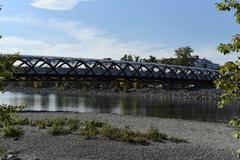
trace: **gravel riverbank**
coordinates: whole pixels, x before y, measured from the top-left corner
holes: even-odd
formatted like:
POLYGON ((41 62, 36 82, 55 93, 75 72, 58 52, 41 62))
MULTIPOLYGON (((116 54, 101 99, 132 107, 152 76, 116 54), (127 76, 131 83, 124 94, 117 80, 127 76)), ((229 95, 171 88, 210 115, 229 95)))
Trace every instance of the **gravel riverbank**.
POLYGON ((168 134, 170 136, 179 136, 188 140, 188 143, 178 143, 178 144, 169 142, 165 143, 158 143, 154 142, 147 146, 137 145, 126 143, 106 140, 101 138, 93 139, 86 139, 78 135, 54 136, 49 135, 46 130, 42 130, 29 126, 24 127, 25 134, 18 139, 7 139, 0 136, 0 144, 2 145, 10 151, 15 152, 19 158, 29 160, 33 159, 50 160, 75 160, 79 159, 86 160, 93 160, 97 159, 104 160, 113 160, 117 159, 122 160, 161 160, 159 159, 168 160, 232 160, 236 159, 234 154, 240 145, 239 141, 233 139, 231 135, 234 129, 223 123, 212 123, 192 121, 146 117, 125 116, 112 114, 80 113, 46 112, 26 112, 19 115, 25 117, 32 119, 64 117, 71 118, 76 117, 83 121, 90 120, 100 120, 119 127, 129 126, 130 129, 143 132, 147 130, 152 126, 158 128, 160 132, 168 134))

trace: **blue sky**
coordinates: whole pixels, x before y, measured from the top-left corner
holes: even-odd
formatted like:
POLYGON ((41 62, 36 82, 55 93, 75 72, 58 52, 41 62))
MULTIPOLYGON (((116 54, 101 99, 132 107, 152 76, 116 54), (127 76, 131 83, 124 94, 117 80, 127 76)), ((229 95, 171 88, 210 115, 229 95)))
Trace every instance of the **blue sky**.
POLYGON ((240 27, 236 24, 232 13, 218 12, 215 7, 215 3, 220 1, 208 0, 195 1, 185 0, 173 0, 169 1, 163 0, 66 0, 62 1, 58 0, 2 0, 3 9, 0 13, 0 31, 4 38, 0 40, 0 49, 5 53, 10 53, 19 52, 23 54, 77 57, 96 58, 102 58, 109 57, 115 59, 119 59, 124 53, 139 55, 146 58, 149 55, 153 55, 159 58, 174 56, 174 50, 179 47, 188 46, 192 47, 196 51, 193 53, 207 58, 215 62, 222 63, 226 61, 235 59, 236 55, 224 56, 216 51, 217 45, 222 42, 229 42, 234 34, 239 33, 240 27))

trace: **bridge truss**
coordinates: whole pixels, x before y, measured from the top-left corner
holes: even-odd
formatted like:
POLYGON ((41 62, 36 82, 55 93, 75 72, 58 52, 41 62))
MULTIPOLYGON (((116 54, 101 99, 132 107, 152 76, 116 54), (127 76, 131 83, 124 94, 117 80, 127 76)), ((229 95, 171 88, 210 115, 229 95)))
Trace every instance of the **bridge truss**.
POLYGON ((65 80, 76 81, 85 79, 92 80, 107 80, 130 81, 160 81, 185 82, 208 83, 212 83, 215 79, 221 78, 221 74, 217 70, 213 70, 202 68, 189 67, 172 65, 160 64, 144 63, 140 62, 118 61, 108 60, 90 59, 58 57, 38 56, 29 56, 21 55, 19 59, 14 63, 15 71, 13 80, 16 81, 26 81, 49 80, 58 81, 65 80))

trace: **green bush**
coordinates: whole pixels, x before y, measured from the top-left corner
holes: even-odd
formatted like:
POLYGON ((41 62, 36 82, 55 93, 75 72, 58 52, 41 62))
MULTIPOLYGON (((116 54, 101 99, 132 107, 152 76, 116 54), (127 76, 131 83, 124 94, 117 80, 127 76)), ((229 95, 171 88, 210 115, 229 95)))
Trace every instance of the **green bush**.
POLYGON ((165 134, 161 133, 159 133, 158 129, 151 127, 146 134, 146 138, 150 140, 158 142, 159 141, 167 140, 168 138, 169 137, 165 134))
POLYGON ((67 125, 67 120, 69 119, 65 118, 57 118, 52 120, 52 125, 59 126, 63 126, 67 125))
POLYGON ((6 137, 18 137, 23 134, 23 132, 22 128, 18 127, 16 127, 8 125, 9 126, 4 126, 2 129, 3 135, 6 137))
POLYGON ((51 120, 45 119, 40 120, 42 119, 40 119, 38 120, 37 120, 31 124, 34 126, 36 126, 40 129, 47 129, 45 128, 50 127, 54 124, 53 123, 51 120))
POLYGON ((88 137, 88 138, 95 137, 99 134, 99 132, 98 128, 94 127, 96 126, 90 125, 86 125, 84 129, 83 127, 80 131, 80 135, 88 137))
POLYGON ((0 158, 3 158, 6 154, 6 150, 2 147, 0 145, 0 158))
POLYGON ((111 140, 119 140, 121 136, 121 130, 110 125, 105 125, 104 127, 100 128, 100 133, 103 137, 107 137, 108 138, 111 140))
POLYGON ((132 141, 136 138, 134 137, 138 137, 141 135, 136 133, 136 132, 130 130, 130 129, 126 127, 123 129, 121 129, 120 139, 123 141, 127 141, 125 142, 130 141, 132 141))
POLYGON ((18 119, 18 117, 16 113, 24 108, 23 106, 16 106, 8 105, 2 104, 4 105, 0 105, 0 128, 1 128, 8 125, 13 125, 16 119, 18 119))
POLYGON ((187 140, 183 138, 179 137, 170 137, 169 140, 170 142, 179 143, 187 143, 187 140))
POLYGON ((13 125, 30 125, 32 123, 31 120, 30 120, 27 118, 22 118, 18 117, 14 120, 13 125))
POLYGON ((97 120, 93 120, 91 121, 87 121, 86 120, 85 125, 90 125, 96 127, 102 127, 106 124, 102 122, 97 120))
POLYGON ((73 131, 75 131, 79 129, 80 125, 81 124, 79 119, 68 119, 67 121, 67 125, 68 125, 70 130, 73 131))
POLYGON ((56 125, 52 126, 52 127, 48 129, 48 133, 52 135, 64 135, 69 134, 72 132, 67 128, 62 127, 64 126, 59 126, 56 125))

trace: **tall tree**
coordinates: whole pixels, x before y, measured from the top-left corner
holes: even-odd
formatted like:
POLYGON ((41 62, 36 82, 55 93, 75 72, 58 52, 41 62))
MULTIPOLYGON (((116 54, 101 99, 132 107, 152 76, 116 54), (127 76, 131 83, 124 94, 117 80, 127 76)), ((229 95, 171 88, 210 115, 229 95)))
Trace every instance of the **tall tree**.
MULTIPOLYGON (((222 107, 231 102, 236 100, 240 100, 240 58, 236 58, 238 59, 234 62, 228 62, 223 65, 220 69, 220 71, 223 76, 220 80, 216 81, 216 87, 224 90, 224 92, 221 96, 221 99, 219 103, 218 102, 219 107, 222 107)), ((237 24, 240 24, 240 1, 234 0, 224 0, 223 2, 219 3, 216 4, 218 10, 223 11, 233 11, 236 19, 237 24)), ((220 44, 218 47, 218 51, 224 54, 224 55, 232 53, 239 53, 240 49, 240 34, 235 34, 237 35, 234 35, 231 43, 225 44, 220 44)), ((233 119, 230 123, 235 127, 237 127, 240 129, 240 119, 233 119)), ((234 136, 239 139, 240 139, 240 130, 236 131, 234 135, 234 136)), ((237 152, 239 159, 240 157, 240 148, 237 152)))
POLYGON ((176 60, 176 64, 179 65, 187 66, 191 66, 193 65, 193 61, 191 53, 195 52, 194 51, 191 47, 187 46, 186 47, 182 47, 175 50, 175 55, 177 59, 176 60))

